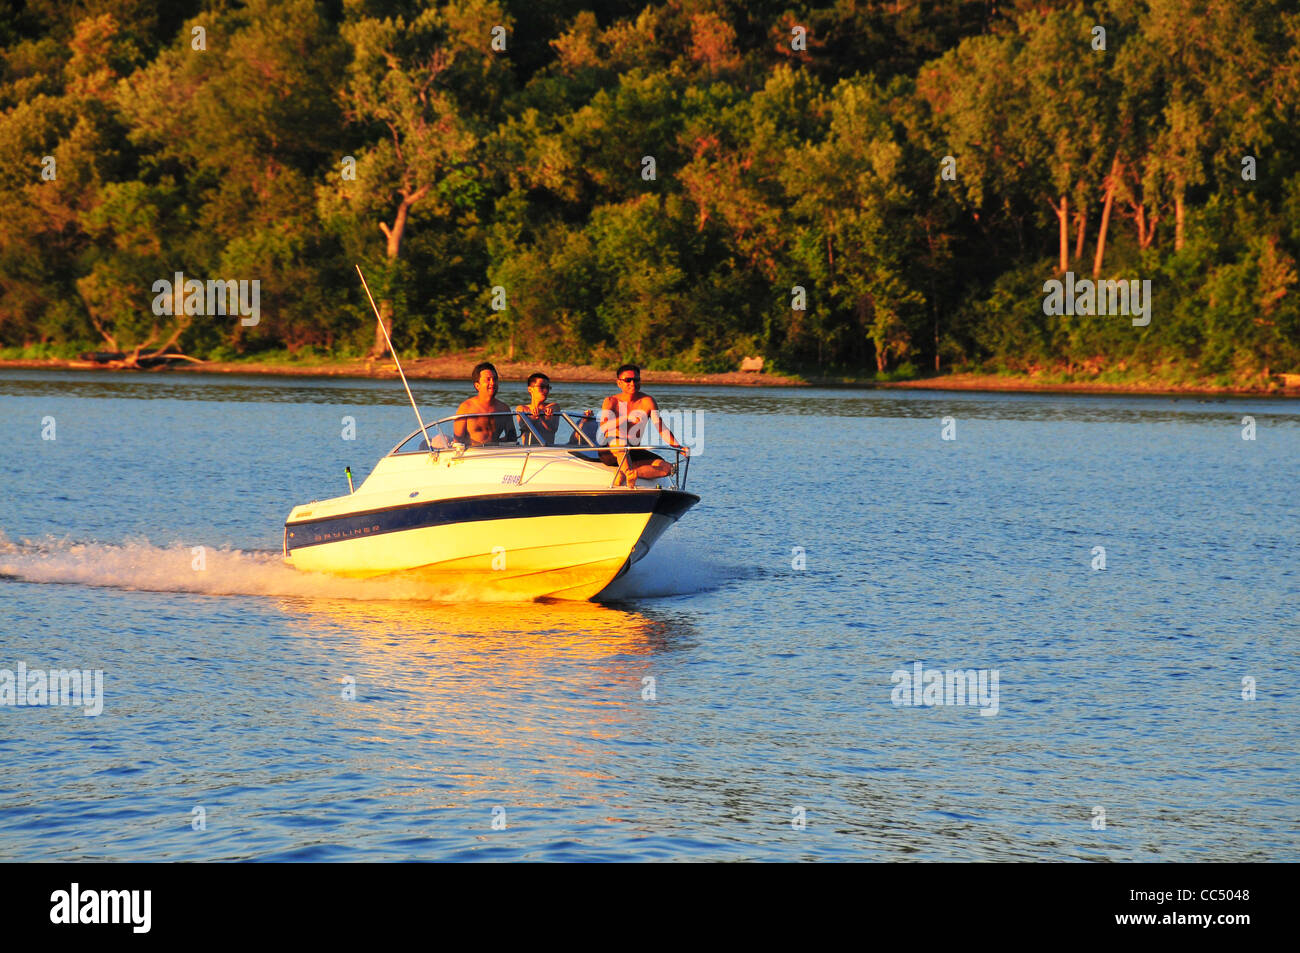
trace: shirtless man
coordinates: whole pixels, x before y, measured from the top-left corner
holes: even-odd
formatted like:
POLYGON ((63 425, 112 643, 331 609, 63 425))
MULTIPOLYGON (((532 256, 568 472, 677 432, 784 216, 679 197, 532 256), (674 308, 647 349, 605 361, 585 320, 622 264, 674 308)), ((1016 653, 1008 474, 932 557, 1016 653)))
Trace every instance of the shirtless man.
POLYGON ((601 411, 601 431, 608 439, 610 450, 602 453, 602 461, 611 466, 617 466, 619 471, 614 484, 635 488, 637 479, 657 479, 672 474, 672 465, 658 455, 646 450, 626 449, 636 444, 648 424, 653 423, 669 445, 680 450, 684 456, 689 456, 689 449, 678 442, 662 421, 655 399, 640 390, 640 368, 633 364, 623 364, 615 374, 621 392, 604 399, 601 411))
MULTIPOLYGON (((454 426, 454 433, 457 440, 470 446, 480 446, 502 440, 515 441, 516 435, 512 418, 497 418, 483 416, 456 420, 454 426)), ((456 414, 487 414, 500 412, 509 413, 511 408, 495 398, 499 383, 497 371, 491 363, 484 362, 474 366, 472 378, 477 394, 462 402, 456 414)))
MULTIPOLYGON (((527 381, 530 401, 528 405, 518 405, 515 409, 518 414, 530 416, 533 426, 544 439, 547 445, 553 444, 559 421, 555 415, 559 412, 559 405, 547 398, 552 387, 548 375, 538 372, 531 375, 527 381)), ((535 438, 524 428, 523 436, 525 443, 533 442, 535 438)))

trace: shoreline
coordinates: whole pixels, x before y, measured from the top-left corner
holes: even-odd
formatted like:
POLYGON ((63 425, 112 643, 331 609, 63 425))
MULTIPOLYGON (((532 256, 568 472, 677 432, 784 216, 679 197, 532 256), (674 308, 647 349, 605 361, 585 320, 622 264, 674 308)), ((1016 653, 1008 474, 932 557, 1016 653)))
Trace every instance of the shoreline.
MULTIPOLYGON (((117 367, 88 361, 61 359, 0 359, 0 369, 69 370, 140 374, 177 373, 304 377, 337 377, 379 380, 398 380, 398 372, 390 360, 377 361, 355 360, 316 364, 290 364, 243 362, 176 363, 169 366, 145 369, 117 367)), ((676 371, 642 370, 647 384, 701 384, 731 386, 811 386, 800 378, 768 373, 738 372, 693 374, 676 371)), ((502 382, 523 382, 534 372, 546 373, 556 383, 608 383, 613 386, 614 370, 583 365, 553 364, 543 362, 525 363, 500 360, 494 362, 502 382)), ((407 379, 469 382, 471 369, 484 357, 460 354, 429 358, 404 359, 401 366, 407 379)))
MULTIPOLYGON (((764 372, 689 373, 677 371, 642 370, 648 386, 673 385, 816 387, 843 389, 891 389, 1007 393, 1054 393, 1168 396, 1300 397, 1300 375, 1290 375, 1286 385, 1278 383, 1271 387, 1240 387, 1178 384, 1171 382, 1120 384, 1088 381, 1048 382, 1029 376, 963 373, 892 382, 839 378, 805 378, 764 372)), ((0 369, 69 370, 144 374, 175 373, 344 378, 380 380, 398 379, 396 368, 388 361, 351 360, 316 364, 295 364, 240 362, 181 363, 147 369, 123 368, 87 361, 53 358, 49 359, 0 359, 0 369)), ((545 373, 558 383, 611 383, 614 371, 587 365, 531 363, 504 360, 495 362, 502 381, 522 382, 533 372, 545 373)), ((473 365, 484 359, 482 353, 461 354, 405 360, 403 369, 410 380, 467 381, 473 365)))
POLYGON ((1300 383, 1285 386, 1281 384, 1270 387, 1242 387, 1180 384, 1171 382, 1121 384, 1086 381, 1062 382, 1046 382, 1027 375, 1017 376, 959 373, 939 377, 880 383, 873 385, 883 389, 939 390, 952 391, 1094 394, 1105 395, 1274 397, 1300 398, 1300 383))

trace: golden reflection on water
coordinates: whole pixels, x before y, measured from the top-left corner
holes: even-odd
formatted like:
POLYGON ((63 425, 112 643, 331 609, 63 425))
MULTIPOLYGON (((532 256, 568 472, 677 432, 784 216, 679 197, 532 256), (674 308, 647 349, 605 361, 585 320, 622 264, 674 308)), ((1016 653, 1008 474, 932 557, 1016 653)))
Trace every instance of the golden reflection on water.
POLYGON ((559 655, 573 662, 650 655, 673 648, 688 633, 681 623, 657 619, 645 613, 591 602, 550 602, 442 603, 415 601, 381 601, 282 599, 280 605, 290 620, 290 632, 317 638, 328 631, 332 637, 349 636, 355 649, 376 655, 376 662, 402 647, 418 649, 439 659, 473 662, 475 658, 507 650, 515 664, 526 666, 531 662, 551 663, 559 655))
POLYGON ((321 715, 361 731, 349 753, 335 749, 348 770, 381 776, 405 773, 415 782, 381 794, 412 806, 457 807, 490 798, 521 807, 554 805, 557 794, 605 804, 617 798, 626 769, 623 741, 645 741, 657 699, 647 697, 647 678, 664 678, 664 656, 696 640, 691 624, 645 611, 581 602, 521 603, 462 603, 281 599, 291 633, 308 642, 313 655, 319 652, 336 685, 343 674, 355 677, 358 705, 322 704, 321 715))

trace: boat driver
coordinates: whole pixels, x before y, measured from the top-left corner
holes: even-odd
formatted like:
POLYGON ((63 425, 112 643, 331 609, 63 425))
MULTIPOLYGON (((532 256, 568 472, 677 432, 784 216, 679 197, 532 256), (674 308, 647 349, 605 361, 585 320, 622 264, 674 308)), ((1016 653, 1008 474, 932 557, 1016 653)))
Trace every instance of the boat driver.
POLYGON ((601 452, 601 459, 607 466, 616 466, 619 472, 615 479, 614 486, 626 484, 629 488, 635 488, 637 479, 656 479, 671 475, 673 468, 666 460, 648 450, 626 449, 638 443, 647 423, 653 423, 667 443, 689 457, 689 448, 679 443, 663 422, 654 398, 640 390, 640 368, 633 364, 624 364, 615 372, 620 392, 605 399, 601 411, 601 432, 608 440, 609 449, 601 452))
POLYGON ((510 407, 495 398, 499 384, 498 372, 491 363, 483 362, 473 367, 472 378, 476 391, 476 395, 462 402, 457 410, 457 415, 472 414, 481 414, 485 415, 458 419, 454 425, 454 433, 457 440, 469 446, 481 446, 502 441, 513 441, 517 439, 512 417, 492 417, 486 415, 494 413, 510 413, 510 407))

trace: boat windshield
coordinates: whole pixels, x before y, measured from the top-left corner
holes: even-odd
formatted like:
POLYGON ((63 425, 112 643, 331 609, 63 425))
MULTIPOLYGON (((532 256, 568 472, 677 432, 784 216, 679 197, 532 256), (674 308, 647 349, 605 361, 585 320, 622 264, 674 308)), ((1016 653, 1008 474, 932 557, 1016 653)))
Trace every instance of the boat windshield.
POLYGON ((541 447, 590 448, 598 445, 598 419, 595 411, 577 412, 570 411, 539 417, 515 411, 486 414, 466 414, 444 418, 427 426, 428 440, 423 431, 416 431, 391 452, 395 454, 414 453, 452 449, 455 442, 470 447, 541 447))

